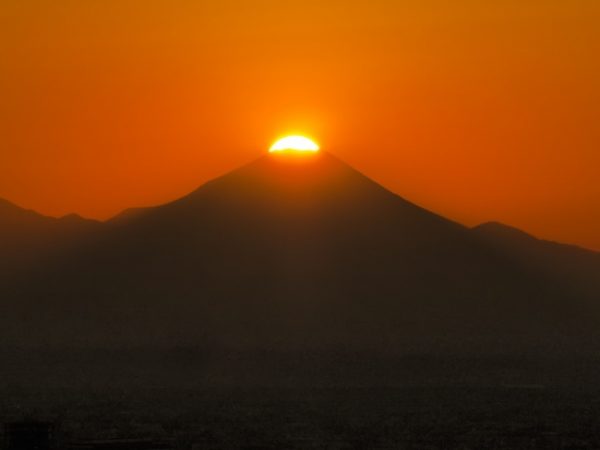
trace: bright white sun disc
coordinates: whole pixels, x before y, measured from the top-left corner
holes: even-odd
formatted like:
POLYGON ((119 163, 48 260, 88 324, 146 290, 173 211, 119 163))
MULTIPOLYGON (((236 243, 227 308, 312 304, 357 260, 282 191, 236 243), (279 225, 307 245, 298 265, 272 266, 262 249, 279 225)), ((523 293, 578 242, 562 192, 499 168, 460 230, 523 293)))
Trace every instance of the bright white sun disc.
POLYGON ((291 151, 302 152, 316 152, 320 150, 319 146, 315 142, 308 138, 303 136, 288 136, 279 140, 273 144, 269 151, 272 153, 275 152, 291 151))

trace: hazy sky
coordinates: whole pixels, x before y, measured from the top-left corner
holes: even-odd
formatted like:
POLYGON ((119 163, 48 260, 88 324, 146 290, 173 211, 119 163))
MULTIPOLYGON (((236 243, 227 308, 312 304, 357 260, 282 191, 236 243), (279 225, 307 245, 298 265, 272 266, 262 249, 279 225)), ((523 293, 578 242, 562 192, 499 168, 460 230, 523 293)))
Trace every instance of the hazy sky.
POLYGON ((600 248, 600 0, 367 0, 254 1, 50 0, 3 0, 0 6, 0 196, 50 215, 73 212, 104 219, 127 207, 160 203, 183 195, 205 181, 262 155, 276 137, 291 131, 308 133, 323 147, 397 193, 425 207, 469 225, 494 219, 518 226, 541 237, 600 248))

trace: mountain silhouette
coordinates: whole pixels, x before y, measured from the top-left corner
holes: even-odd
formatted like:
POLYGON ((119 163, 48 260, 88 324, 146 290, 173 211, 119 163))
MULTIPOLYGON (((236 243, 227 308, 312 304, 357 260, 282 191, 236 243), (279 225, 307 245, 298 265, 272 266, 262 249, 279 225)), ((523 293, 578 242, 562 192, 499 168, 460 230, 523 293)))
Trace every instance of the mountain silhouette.
POLYGON ((495 222, 487 222, 472 229, 484 238, 487 242, 517 265, 526 266, 532 271, 537 272, 547 279, 552 279, 560 283, 570 292, 577 297, 585 297, 597 299, 600 291, 600 253, 588 250, 580 247, 539 239, 513 227, 495 222))
MULTIPOLYGON (((596 303, 600 296, 600 256, 596 253, 539 240, 500 224, 485 224, 472 230, 406 201, 325 152, 305 157, 271 154, 209 182, 183 198, 161 206, 134 210, 107 222, 58 254, 20 273, 4 287, 3 341, 17 346, 140 348, 200 348, 209 355, 254 354, 352 354, 396 356, 416 354, 470 355, 475 354, 564 354, 593 352, 600 348, 600 309, 596 303)), ((26 212, 32 221, 43 219, 26 212)))
POLYGON ((47 258, 54 253, 76 245, 100 228, 101 224, 95 221, 82 218, 74 214, 59 218, 46 217, 31 210, 24 209, 6 200, 0 199, 0 261, 0 279, 37 261, 47 258))

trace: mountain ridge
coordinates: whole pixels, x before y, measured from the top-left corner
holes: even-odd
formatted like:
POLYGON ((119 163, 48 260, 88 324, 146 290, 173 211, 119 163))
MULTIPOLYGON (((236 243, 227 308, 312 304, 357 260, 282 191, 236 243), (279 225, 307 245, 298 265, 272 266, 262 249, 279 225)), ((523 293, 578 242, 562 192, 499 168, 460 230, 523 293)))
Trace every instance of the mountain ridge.
POLYGON ((103 225, 101 231, 55 258, 51 265, 39 264, 11 288, 13 304, 3 331, 8 342, 65 346, 74 335, 82 345, 113 346, 200 346, 204 348, 230 348, 240 352, 257 350, 337 352, 341 349, 360 352, 384 351, 393 353, 533 351, 548 347, 565 352, 589 338, 600 312, 589 300, 597 291, 571 290, 570 282, 563 284, 500 249, 479 233, 403 199, 331 155, 323 154, 306 159, 268 155, 203 185, 186 196, 164 205, 140 210, 103 225), (580 298, 569 300, 574 291, 580 298), (22 329, 32 330, 25 338, 22 329), (37 311, 34 318, 26 311, 37 311))

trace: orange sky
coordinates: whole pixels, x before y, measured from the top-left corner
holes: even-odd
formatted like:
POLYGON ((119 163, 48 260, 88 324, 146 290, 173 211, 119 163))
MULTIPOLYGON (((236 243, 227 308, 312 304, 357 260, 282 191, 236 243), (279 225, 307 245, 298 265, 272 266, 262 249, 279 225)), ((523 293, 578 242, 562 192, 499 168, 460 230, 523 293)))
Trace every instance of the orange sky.
POLYGON ((596 0, 362 0, 216 0, 87 0, 4 0, 0 9, 0 196, 46 214, 59 215, 71 212, 104 219, 127 207, 160 203, 179 197, 203 182, 262 155, 276 137, 289 131, 309 133, 327 149, 399 194, 441 214, 470 225, 492 219, 515 225, 539 236, 600 249, 600 2, 596 0))

